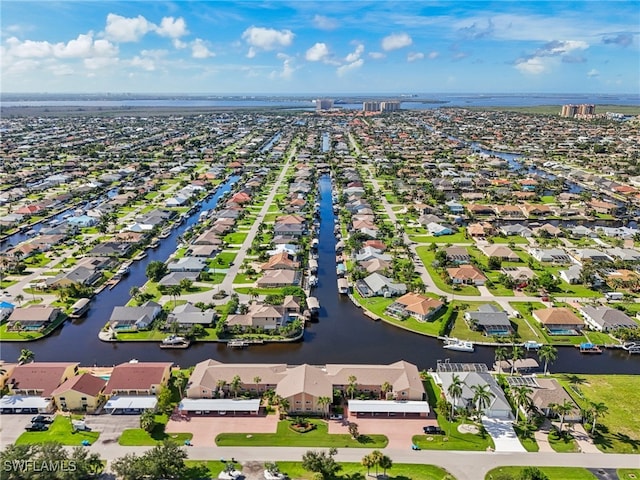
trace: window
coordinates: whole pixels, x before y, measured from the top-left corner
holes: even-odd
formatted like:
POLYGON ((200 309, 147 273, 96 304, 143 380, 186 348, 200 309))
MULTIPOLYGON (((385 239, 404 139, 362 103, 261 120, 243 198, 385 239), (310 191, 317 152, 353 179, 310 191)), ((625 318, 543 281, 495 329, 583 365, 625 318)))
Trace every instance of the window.
POLYGON ((310 402, 312 401, 307 400, 306 402, 305 400, 305 404, 307 404, 307 405, 312 403, 310 402))
POLYGON ((294 402, 297 404, 301 404, 301 401, 297 400, 299 401, 294 402))
POLYGON ((61 397, 58 399, 62 402, 65 402, 66 400, 66 398, 65 397, 61 397))
POLYGON ((87 397, 81 397, 81 400, 86 402, 87 401, 87 397))

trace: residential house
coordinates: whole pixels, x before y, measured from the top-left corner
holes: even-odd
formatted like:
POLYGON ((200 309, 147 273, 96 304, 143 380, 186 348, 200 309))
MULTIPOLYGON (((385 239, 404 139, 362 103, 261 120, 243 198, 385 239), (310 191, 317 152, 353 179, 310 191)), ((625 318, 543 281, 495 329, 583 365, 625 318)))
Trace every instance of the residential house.
POLYGON ((189 330, 195 325, 200 325, 203 327, 212 327, 217 316, 215 310, 211 309, 206 310, 202 310, 188 301, 186 304, 178 305, 168 314, 166 322, 167 328, 171 328, 172 324, 176 324, 180 330, 189 330))
POLYGON ((474 265, 466 264, 455 267, 446 269, 453 284, 476 285, 474 286, 484 285, 488 278, 474 265))
POLYGON ((445 253, 446 251, 447 261, 457 264, 467 264, 471 262, 471 257, 466 248, 461 246, 453 246, 446 248, 445 253))
POLYGON ((580 310, 586 325, 595 330, 602 332, 609 332, 621 328, 639 328, 640 325, 620 310, 604 306, 592 307, 594 306, 583 306, 580 310))
POLYGON ((490 258, 498 258, 503 261, 512 261, 510 262, 520 261, 519 256, 509 247, 504 245, 496 244, 490 244, 478 247, 484 255, 490 258))
POLYGON ((523 237, 528 238, 533 236, 533 231, 528 227, 519 223, 517 224, 504 225, 499 228, 500 232, 507 236, 519 236, 523 237))
POLYGON ((134 361, 118 365, 113 370, 103 392, 109 399, 103 409, 109 414, 136 414, 148 409, 154 409, 157 403, 156 396, 162 388, 167 386, 171 373, 172 362, 143 362, 134 361))
POLYGON ((532 312, 533 317, 544 326, 551 335, 579 335, 584 326, 584 322, 570 309, 565 307, 550 307, 552 308, 539 309, 532 312))
POLYGON ((395 300, 392 304, 387 307, 386 312, 394 316, 401 318, 408 317, 412 317, 420 321, 425 322, 430 320, 435 317, 440 310, 445 304, 437 299, 410 292, 395 300))
POLYGON ((454 233, 453 229, 447 226, 435 222, 431 222, 426 225, 427 229, 431 235, 435 236, 450 235, 454 233))
POLYGON ((376 258, 359 262, 360 267, 362 267, 366 272, 370 274, 375 272, 382 273, 391 271, 392 267, 392 262, 383 260, 376 258))
POLYGON ((640 275, 636 272, 632 270, 626 269, 618 269, 616 270, 610 271, 607 273, 606 280, 607 285, 612 289, 623 288, 636 289, 640 280, 640 275))
POLYGON ((539 249, 532 248, 527 252, 535 259, 541 262, 553 263, 560 264, 567 264, 571 263, 571 257, 563 250, 559 248, 539 249))
POLYGON ((282 326, 289 322, 293 317, 297 317, 300 312, 300 307, 299 303, 293 301, 292 297, 288 299, 287 306, 281 305, 273 305, 260 302, 254 302, 250 305, 246 314, 236 314, 227 316, 226 325, 229 327, 239 326, 243 328, 257 327, 266 330, 273 330, 282 326))
POLYGON ((161 279, 158 283, 159 286, 164 287, 179 285, 182 280, 186 279, 194 283, 198 279, 199 273, 197 272, 170 272, 161 279))
POLYGON ((300 263, 295 260, 295 255, 292 255, 286 252, 280 252, 270 257, 268 261, 260 266, 262 271, 275 270, 296 270, 300 268, 300 263))
POLYGON ((37 304, 28 306, 15 308, 8 318, 7 329, 14 329, 18 324, 21 330, 26 331, 41 331, 57 318, 61 313, 60 309, 53 307, 37 304))
POLYGON ((102 277, 102 272, 94 269, 81 266, 77 266, 68 272, 62 273, 52 278, 46 282, 49 287, 54 288, 62 288, 73 284, 85 286, 95 285, 102 277))
POLYGON ((480 222, 476 223, 472 223, 467 226, 467 232, 469 236, 474 237, 484 237, 492 235, 494 232, 494 228, 492 224, 488 222, 480 222))
POLYGON ((632 248, 625 248, 615 247, 606 250, 606 252, 610 257, 619 259, 625 262, 640 262, 640 251, 632 248))
POLYGON ((529 396, 532 404, 538 412, 547 417, 551 418, 556 415, 553 409, 553 405, 559 405, 568 402, 574 406, 574 409, 564 416, 564 420, 568 422, 580 422, 582 419, 579 408, 570 396, 558 382, 557 379, 538 377, 525 377, 532 380, 526 384, 532 386, 532 391, 529 396))
POLYGON ((154 320, 159 316, 162 311, 162 307, 158 304, 151 301, 147 301, 141 306, 115 306, 109 320, 109 326, 115 330, 139 330, 149 328, 154 320))
POLYGON ((256 281, 256 287, 281 287, 291 285, 299 285, 301 280, 301 272, 296 270, 286 270, 279 269, 275 270, 269 270, 265 271, 262 277, 256 281))
POLYGON ((575 252, 575 256, 579 261, 584 262, 585 260, 589 260, 593 262, 613 262, 613 260, 610 256, 603 252, 599 250, 588 248, 583 249, 577 249, 575 252))
POLYGON ((389 297, 405 294, 407 289, 405 284, 395 282, 391 279, 378 273, 372 273, 363 279, 356 282, 356 288, 363 297, 382 296, 389 297))
POLYGON ((517 287, 522 288, 528 284, 535 276, 534 271, 528 267, 520 266, 514 267, 511 266, 507 267, 502 267, 501 272, 513 280, 517 287))
POLYGON ((582 283, 582 265, 572 265, 566 269, 559 271, 559 275, 561 279, 570 284, 578 284, 582 283))
POLYGON ((617 205, 613 203, 599 200, 592 200, 586 204, 597 213, 601 214, 605 214, 612 215, 616 213, 618 209, 617 205))
POLYGON ((207 263, 205 259, 198 257, 186 257, 179 258, 169 263, 167 267, 170 272, 200 272, 207 267, 207 263))
POLYGON ((562 236, 563 232, 560 228, 548 223, 547 223, 539 227, 533 229, 536 235, 543 237, 545 236, 552 237, 557 237, 562 236))
POLYGON ((513 328, 506 312, 497 306, 490 304, 484 304, 479 306, 476 311, 469 311, 465 312, 464 317, 467 322, 472 328, 484 331, 485 335, 507 336, 514 332, 513 328))
POLYGON ((376 259, 388 262, 391 262, 393 258, 391 255, 382 253, 382 251, 373 247, 369 246, 361 249, 355 256, 356 262, 362 262, 371 260, 376 259))
POLYGON ((85 373, 69 378, 54 390, 51 395, 58 409, 65 411, 82 411, 90 414, 95 413, 100 406, 102 397, 101 394, 104 389, 107 382, 102 378, 86 373, 85 373))
POLYGON ((446 202, 445 203, 446 206, 452 214, 460 214, 464 213, 464 208, 462 204, 455 200, 450 200, 446 202))

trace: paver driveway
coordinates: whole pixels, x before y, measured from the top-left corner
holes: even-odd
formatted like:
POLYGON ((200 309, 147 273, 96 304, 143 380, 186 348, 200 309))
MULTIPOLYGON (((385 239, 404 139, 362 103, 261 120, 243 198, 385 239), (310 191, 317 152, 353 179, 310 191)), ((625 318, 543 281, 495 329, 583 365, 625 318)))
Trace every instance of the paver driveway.
POLYGON ((171 419, 167 424, 165 432, 169 433, 175 433, 188 432, 193 433, 192 444, 199 447, 208 446, 215 446, 215 437, 221 433, 274 433, 277 431, 278 415, 265 415, 267 416, 247 417, 229 417, 225 416, 207 417, 192 416, 185 420, 177 420, 171 419))
MULTIPOLYGON (((437 420, 432 418, 417 418, 386 417, 360 418, 351 416, 347 421, 357 423, 359 433, 364 435, 375 434, 379 434, 386 435, 389 441, 387 448, 407 449, 411 448, 413 436, 423 434, 423 427, 429 425, 437 426, 437 420)), ((329 434, 343 433, 348 434, 348 422, 340 420, 329 420, 329 434)))

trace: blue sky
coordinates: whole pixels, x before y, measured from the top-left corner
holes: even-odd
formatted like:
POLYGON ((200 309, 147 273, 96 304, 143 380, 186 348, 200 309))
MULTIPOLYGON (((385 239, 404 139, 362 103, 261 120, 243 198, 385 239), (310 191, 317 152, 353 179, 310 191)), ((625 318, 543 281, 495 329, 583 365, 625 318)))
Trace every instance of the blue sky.
POLYGON ((404 93, 455 92, 484 93, 638 93, 640 89, 640 1, 523 2, 399 1, 273 1, 269 2, 171 1, 90 2, 2 0, 0 7, 1 18, 2 92, 99 92, 254 93, 259 94, 296 93, 404 93))

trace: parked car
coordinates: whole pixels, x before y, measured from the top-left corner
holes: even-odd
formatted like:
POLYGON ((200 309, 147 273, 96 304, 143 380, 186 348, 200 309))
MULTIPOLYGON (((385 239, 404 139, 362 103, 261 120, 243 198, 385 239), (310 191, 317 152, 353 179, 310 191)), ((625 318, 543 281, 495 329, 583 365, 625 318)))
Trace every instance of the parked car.
POLYGON ((423 430, 425 434, 442 434, 442 430, 439 427, 430 425, 431 426, 427 426, 423 427, 423 430))
POLYGON ((32 417, 31 422, 34 423, 38 423, 49 424, 53 422, 53 419, 50 417, 41 415, 37 415, 37 416, 32 417))
POLYGON ((30 431, 44 431, 48 430, 48 426, 43 423, 39 423, 35 422, 37 423, 30 423, 26 425, 25 430, 30 431))

